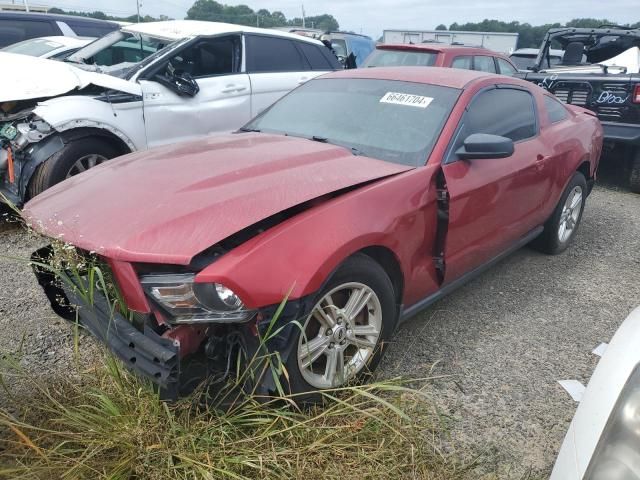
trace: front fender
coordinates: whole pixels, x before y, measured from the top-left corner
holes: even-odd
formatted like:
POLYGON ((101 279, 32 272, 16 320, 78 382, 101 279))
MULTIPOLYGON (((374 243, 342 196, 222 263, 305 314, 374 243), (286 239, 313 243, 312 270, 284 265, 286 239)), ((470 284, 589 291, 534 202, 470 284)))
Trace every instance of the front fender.
POLYGON ((143 106, 141 97, 130 96, 128 101, 119 101, 115 96, 112 101, 106 101, 107 97, 101 97, 102 101, 90 96, 66 96, 52 99, 39 103, 33 113, 45 121, 55 130, 60 133, 81 128, 92 128, 106 131, 117 137, 128 147, 130 151, 145 150, 147 146, 143 114, 143 106))
POLYGON ((298 299, 317 292, 335 269, 348 257, 367 247, 382 246, 393 252, 403 273, 405 287, 404 300, 410 302, 422 297, 425 291, 438 288, 432 256, 437 210, 434 188, 430 188, 434 172, 440 167, 425 166, 369 185, 326 202, 282 223, 270 229, 224 255, 199 273, 195 281, 222 283, 236 292, 251 309, 279 303, 288 294, 290 299, 298 299))

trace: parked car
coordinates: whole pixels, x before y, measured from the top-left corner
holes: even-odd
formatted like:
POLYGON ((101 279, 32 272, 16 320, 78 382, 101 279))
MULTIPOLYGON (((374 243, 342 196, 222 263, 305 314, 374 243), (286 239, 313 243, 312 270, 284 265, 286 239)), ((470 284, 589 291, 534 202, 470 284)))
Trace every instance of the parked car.
POLYGON ((607 62, 628 51, 640 46, 640 29, 607 27, 603 28, 560 28, 550 29, 545 36, 540 52, 530 72, 522 75, 525 79, 541 86, 564 102, 586 108, 594 112, 603 124, 605 136, 605 147, 609 149, 617 148, 621 154, 607 156, 612 161, 618 161, 618 170, 628 179, 631 190, 640 194, 640 74, 627 72, 625 66, 606 66, 607 62), (561 45, 565 52, 561 63, 556 65, 549 61, 548 54, 552 43, 561 45))
POLYGON ((191 21, 167 21, 126 26, 94 42, 67 58, 64 63, 0 52, 0 61, 6 74, 0 77, 0 192, 10 201, 18 205, 64 179, 122 154, 204 136, 214 132, 235 130, 287 92, 314 77, 342 67, 336 58, 320 41, 288 33, 220 23, 191 21))
POLYGON ((354 68, 359 68, 364 61, 375 48, 375 42, 368 36, 345 32, 326 32, 319 39, 330 44, 333 51, 345 68, 349 69, 354 68))
POLYGON ((95 38, 103 36, 110 32, 118 29, 119 25, 114 22, 76 16, 21 12, 14 12, 0 11, 0 48, 33 38, 52 36, 91 37, 95 38))
MULTIPOLYGON (((26 221, 49 238, 63 238, 80 253, 95 252, 117 282, 128 307, 140 321, 139 330, 117 313, 113 319, 102 300, 90 307, 69 288, 61 289, 46 271, 35 269, 55 310, 73 320, 76 314, 58 302, 65 296, 80 308, 80 321, 132 368, 173 392, 190 370, 180 360, 203 354, 226 363, 228 339, 236 338, 251 355, 258 331, 265 333, 278 305, 289 292, 287 307, 272 328, 279 333, 268 346, 282 357, 293 393, 339 386, 357 379, 374 369, 397 326, 515 250, 532 241, 540 250, 556 255, 567 248, 575 236, 597 168, 603 129, 591 111, 562 104, 542 89, 522 80, 480 72, 405 67, 348 70, 325 75, 294 90, 237 132, 135 154, 100 165, 87 174, 69 179, 30 201, 23 210, 26 221), (302 331, 291 321, 300 320, 302 331)), ((46 261, 46 248, 35 256, 46 261)))
POLYGON ((49 37, 35 38, 16 43, 0 49, 0 52, 12 53, 52 59, 61 60, 76 52, 81 48, 93 41, 95 39, 82 37, 51 36, 49 37))
POLYGON ((516 73, 517 69, 506 55, 479 47, 430 43, 422 44, 385 44, 377 45, 375 51, 364 61, 362 68, 376 67, 405 66, 430 66, 447 67, 482 71, 510 76, 516 73))
MULTIPOLYGON (((513 64, 522 72, 528 72, 535 64, 537 56, 538 58, 539 49, 531 48, 523 48, 514 51, 509 57, 513 64)), ((564 54, 564 50, 554 49, 549 49, 548 53, 549 57, 548 61, 551 66, 558 65, 562 60, 564 54)))
POLYGON ((566 435, 552 473, 551 480, 627 480, 640 478, 640 348, 640 307, 630 314, 613 337, 590 380, 566 435))

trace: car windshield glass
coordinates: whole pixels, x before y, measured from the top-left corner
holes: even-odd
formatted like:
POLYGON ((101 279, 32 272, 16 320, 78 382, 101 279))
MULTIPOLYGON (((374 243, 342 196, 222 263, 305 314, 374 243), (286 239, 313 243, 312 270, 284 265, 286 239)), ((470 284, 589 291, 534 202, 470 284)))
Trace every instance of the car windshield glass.
POLYGON ((342 57, 346 57, 347 55, 347 48, 345 40, 339 39, 332 39, 331 42, 331 47, 335 53, 336 56, 342 57))
POLYGON ((21 42, 5 47, 0 51, 6 52, 26 55, 38 57, 46 54, 63 46, 62 44, 48 39, 39 38, 37 39, 32 39, 21 42))
POLYGON ((145 35, 117 31, 109 34, 81 49, 69 57, 65 61, 89 66, 93 70, 99 71, 103 73, 110 73, 126 71, 135 67, 148 57, 161 51, 172 43, 167 40, 145 35))
POLYGON ((355 156, 360 154, 387 161, 414 166, 424 165, 460 92, 456 89, 440 86, 406 82, 371 79, 319 79, 311 81, 289 94, 243 128, 247 130, 290 135, 333 144, 350 149, 355 156))
POLYGON ((403 50, 395 50, 377 49, 368 57, 364 63, 363 67, 401 66, 434 66, 437 56, 437 52, 423 52, 403 50))

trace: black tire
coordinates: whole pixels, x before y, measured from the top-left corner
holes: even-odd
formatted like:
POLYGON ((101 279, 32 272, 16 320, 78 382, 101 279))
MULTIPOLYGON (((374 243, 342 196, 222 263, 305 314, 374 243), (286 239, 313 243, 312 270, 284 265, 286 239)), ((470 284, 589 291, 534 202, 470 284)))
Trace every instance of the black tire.
MULTIPOLYGON (((315 305, 329 292, 342 285, 350 283, 360 283, 370 288, 378 298, 381 307, 382 327, 375 347, 364 368, 352 379, 344 384, 361 383, 369 377, 378 365, 385 351, 385 345, 391 338, 397 324, 397 309, 393 284, 385 271, 380 265, 367 255, 357 254, 344 262, 317 295, 312 305, 315 305)), ((298 400, 302 403, 318 403, 322 397, 317 393, 321 388, 309 384, 302 374, 298 360, 299 350, 299 343, 302 332, 300 328, 296 328, 292 340, 294 346, 285 364, 289 378, 287 383, 289 392, 298 396, 298 400)), ((304 325, 306 318, 299 322, 304 325)), ((369 316, 368 311, 362 314, 369 316)), ((343 385, 333 385, 337 388, 343 385)))
POLYGON ((117 157, 121 152, 107 140, 99 137, 85 137, 75 140, 73 140, 66 144, 63 149, 53 155, 39 165, 30 180, 27 191, 27 200, 34 197, 49 188, 65 179, 76 162, 82 158, 91 155, 98 155, 107 160, 117 157))
POLYGON ((562 195, 553 213, 549 219, 545 224, 543 233, 532 242, 532 247, 542 252, 553 255, 561 253, 570 245, 578 230, 581 220, 588 192, 586 180, 582 173, 576 172, 573 176, 562 195), (569 237, 562 241, 559 235, 560 224, 561 218, 567 199, 571 193, 575 188, 581 188, 582 200, 578 216, 573 229, 569 237))
POLYGON ((640 148, 636 148, 630 159, 630 165, 629 186, 631 191, 635 193, 640 193, 640 148))

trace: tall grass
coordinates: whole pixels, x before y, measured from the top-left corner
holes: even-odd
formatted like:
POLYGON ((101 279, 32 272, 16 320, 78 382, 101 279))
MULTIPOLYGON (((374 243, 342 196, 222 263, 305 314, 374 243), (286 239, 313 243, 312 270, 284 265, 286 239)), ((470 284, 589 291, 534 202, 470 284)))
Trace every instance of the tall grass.
POLYGON ((201 400, 199 392, 172 405, 161 401, 148 384, 126 371, 118 362, 108 357, 95 367, 50 383, 25 374, 15 361, 6 360, 1 366, 6 385, 8 376, 20 376, 32 385, 34 394, 28 399, 7 395, 10 401, 0 409, 0 478, 23 479, 184 479, 359 478, 406 478, 429 479, 459 478, 468 472, 469 465, 464 466, 440 452, 438 447, 443 425, 441 416, 432 409, 421 392, 407 388, 397 380, 324 392, 327 402, 321 407, 296 409, 287 397, 263 403, 248 395, 233 409, 221 410, 201 400))

